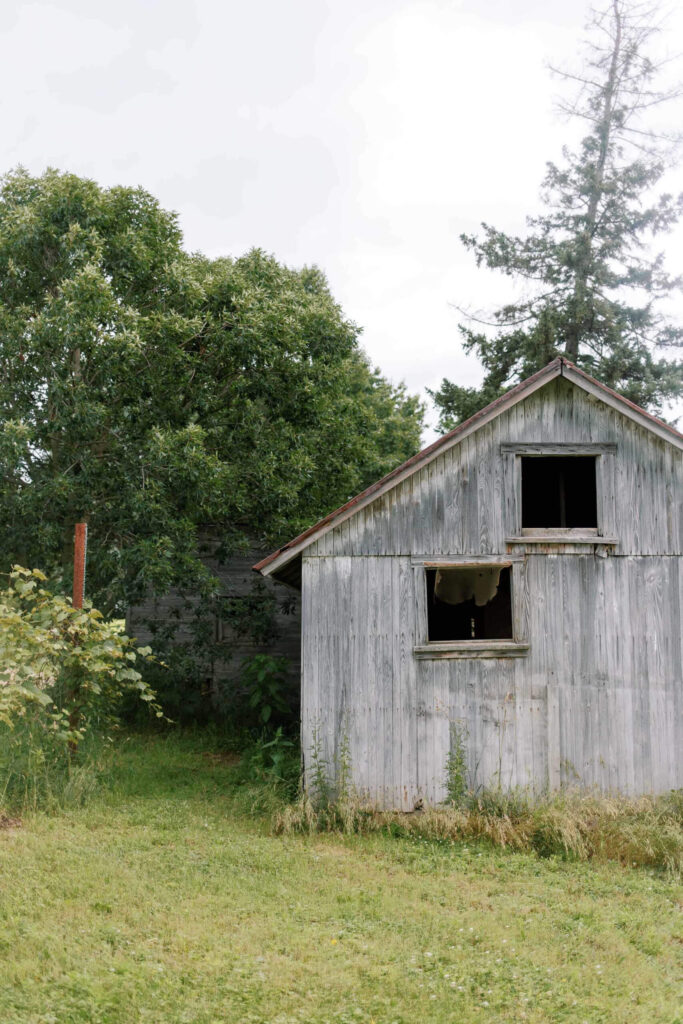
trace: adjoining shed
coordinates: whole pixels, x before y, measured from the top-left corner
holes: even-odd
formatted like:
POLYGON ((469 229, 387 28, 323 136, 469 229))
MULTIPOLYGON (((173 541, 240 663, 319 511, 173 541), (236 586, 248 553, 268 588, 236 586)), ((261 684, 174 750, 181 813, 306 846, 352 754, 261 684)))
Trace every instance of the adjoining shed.
POLYGON ((575 784, 631 794, 660 792, 683 785, 683 660, 682 655, 683 435, 591 378, 560 357, 253 568, 302 591, 302 742, 306 780, 323 767, 333 776, 345 750, 356 790, 378 808, 413 809, 420 801, 439 802, 446 797, 446 764, 455 743, 466 753, 469 786, 545 790, 575 784))
MULTIPOLYGON (((199 531, 198 554, 207 569, 220 582, 220 590, 215 600, 208 604, 192 589, 184 593, 175 587, 162 597, 150 596, 140 604, 127 608, 126 631, 140 643, 149 644, 158 652, 167 656, 164 647, 187 654, 183 668, 202 690, 206 704, 220 711, 229 711, 240 688, 243 663, 259 654, 284 657, 290 663, 293 687, 297 687, 300 668, 300 602, 298 593, 285 591, 270 581, 256 579, 250 570, 254 560, 266 553, 254 544, 247 551, 223 553, 223 534, 217 527, 204 527, 199 531)), ((195 703, 201 695, 197 693, 192 696, 195 703)))

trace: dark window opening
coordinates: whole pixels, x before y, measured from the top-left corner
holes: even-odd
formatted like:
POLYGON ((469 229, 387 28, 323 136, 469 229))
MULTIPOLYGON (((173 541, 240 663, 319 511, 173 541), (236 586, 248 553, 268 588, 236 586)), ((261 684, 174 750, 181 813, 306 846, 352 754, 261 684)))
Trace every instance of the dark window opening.
POLYGON ((428 608, 428 641, 434 641, 512 639, 512 618, 510 568, 498 566, 475 566, 469 567, 426 569, 428 608))
POLYGON ((522 457, 522 528, 597 528, 596 471, 596 456, 544 456, 540 457, 522 457))

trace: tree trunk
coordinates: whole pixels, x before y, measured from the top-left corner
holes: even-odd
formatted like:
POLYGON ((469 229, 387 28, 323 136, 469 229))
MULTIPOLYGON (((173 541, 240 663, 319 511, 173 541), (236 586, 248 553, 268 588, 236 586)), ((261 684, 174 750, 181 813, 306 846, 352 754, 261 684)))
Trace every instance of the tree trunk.
POLYGON ((606 162, 611 143, 614 111, 613 105, 617 88, 617 75, 622 42, 622 17, 619 7, 619 0, 613 0, 615 32, 608 77, 604 92, 603 104, 598 126, 598 135, 600 142, 599 154, 595 166, 594 179, 591 186, 584 228, 579 238, 577 246, 578 258, 571 306, 573 313, 567 332, 564 354, 573 362, 577 361, 581 343, 587 331, 587 313, 588 281, 590 276, 592 259, 592 246, 600 201, 604 192, 604 178, 606 162))

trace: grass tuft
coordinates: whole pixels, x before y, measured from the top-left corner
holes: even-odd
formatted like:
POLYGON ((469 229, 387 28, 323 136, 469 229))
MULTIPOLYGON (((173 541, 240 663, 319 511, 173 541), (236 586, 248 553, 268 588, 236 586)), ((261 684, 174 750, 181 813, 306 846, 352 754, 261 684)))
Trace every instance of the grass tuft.
POLYGON ((662 869, 679 878, 683 873, 683 796, 679 791, 663 796, 632 799, 569 791, 534 801, 526 794, 491 791, 470 799, 467 806, 428 807, 416 813, 373 812, 360 801, 347 797, 335 804, 317 808, 305 794, 294 803, 276 811, 273 823, 276 834, 299 832, 308 833, 337 831, 344 834, 386 832, 396 837, 409 836, 427 839, 460 841, 483 840, 497 847, 533 851, 541 857, 558 856, 566 860, 617 861, 624 865, 662 869))
POLYGON ((110 742, 91 735, 82 742, 76 756, 72 755, 64 743, 55 739, 48 731, 33 724, 20 724, 11 729, 4 725, 0 726, 0 815, 23 815, 30 812, 43 811, 51 812, 85 805, 101 788, 110 777, 112 761, 112 747, 110 742))

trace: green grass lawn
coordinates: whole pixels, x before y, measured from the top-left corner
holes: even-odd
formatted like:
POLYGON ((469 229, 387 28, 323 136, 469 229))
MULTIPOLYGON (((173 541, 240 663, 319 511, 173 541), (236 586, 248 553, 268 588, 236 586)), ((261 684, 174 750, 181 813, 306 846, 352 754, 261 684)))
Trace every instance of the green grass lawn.
POLYGON ((0 1024, 171 1024, 328 1022, 573 1022, 674 1022, 683 1020, 680 982, 682 967, 681 886, 663 875, 616 866, 563 862, 471 844, 438 843, 382 836, 273 836, 266 813, 248 813, 249 798, 235 787, 235 767, 205 748, 206 740, 177 736, 129 739, 118 748, 111 782, 84 807, 55 815, 33 814, 18 828, 0 831, 0 1024))

